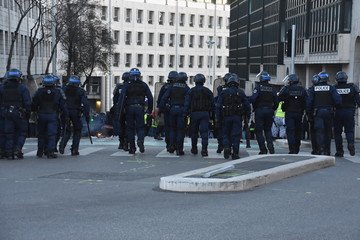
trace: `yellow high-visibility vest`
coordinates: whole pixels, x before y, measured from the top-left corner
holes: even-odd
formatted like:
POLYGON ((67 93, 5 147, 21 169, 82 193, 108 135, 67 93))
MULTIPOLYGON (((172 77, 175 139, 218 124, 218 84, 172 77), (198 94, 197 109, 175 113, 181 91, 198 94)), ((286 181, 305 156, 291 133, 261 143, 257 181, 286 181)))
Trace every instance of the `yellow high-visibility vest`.
POLYGON ((275 117, 280 117, 284 118, 285 116, 285 112, 282 111, 282 106, 283 102, 279 102, 279 104, 275 114, 275 117))

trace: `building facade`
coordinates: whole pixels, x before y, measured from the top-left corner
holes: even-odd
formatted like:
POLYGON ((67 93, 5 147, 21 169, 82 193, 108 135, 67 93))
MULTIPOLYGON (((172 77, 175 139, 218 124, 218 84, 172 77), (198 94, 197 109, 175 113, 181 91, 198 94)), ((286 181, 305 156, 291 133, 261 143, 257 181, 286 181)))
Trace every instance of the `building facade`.
POLYGON ((166 82, 168 73, 173 70, 180 72, 186 72, 189 77, 189 84, 192 85, 192 78, 198 73, 204 74, 207 79, 207 85, 211 87, 214 80, 228 72, 229 30, 229 24, 230 6, 223 0, 218 0, 216 5, 213 1, 157 0, 101 0, 102 9, 101 19, 109 24, 115 43, 115 49, 112 55, 109 73, 97 71, 87 87, 93 108, 99 111, 108 111, 112 104, 111 99, 113 90, 116 84, 122 81, 121 77, 123 73, 135 67, 140 69, 143 79, 154 93, 157 91, 158 82, 166 82))
POLYGON ((329 73, 331 79, 331 83, 335 83, 335 74, 339 71, 346 71, 349 77, 349 81, 359 85, 360 61, 360 18, 357 13, 360 8, 360 1, 346 0, 231 0, 230 15, 230 53, 229 66, 230 72, 236 72, 242 79, 249 95, 255 84, 257 73, 263 70, 268 71, 272 76, 271 82, 280 87, 284 84, 282 80, 287 74, 291 73, 292 65, 294 66, 294 72, 299 75, 302 85, 306 87, 310 87, 312 76, 322 71, 329 73), (287 34, 294 24, 295 28, 295 55, 292 61, 291 55, 290 34, 287 34))

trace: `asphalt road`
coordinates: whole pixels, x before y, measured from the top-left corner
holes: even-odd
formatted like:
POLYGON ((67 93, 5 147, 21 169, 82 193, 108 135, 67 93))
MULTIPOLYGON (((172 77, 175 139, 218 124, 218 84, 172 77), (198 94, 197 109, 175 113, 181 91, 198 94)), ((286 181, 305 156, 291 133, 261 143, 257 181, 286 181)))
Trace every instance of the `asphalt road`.
MULTIPOLYGON (((179 157, 164 152, 164 142, 147 138, 145 144, 146 150, 144 154, 138 153, 134 156, 117 149, 117 139, 95 139, 91 146, 88 139, 81 139, 80 156, 76 157, 69 156, 69 149, 57 159, 36 158, 36 140, 27 140, 24 151, 26 157, 22 160, 0 160, 0 240, 124 240, 204 240, 220 239, 271 240, 323 239, 328 240, 360 240, 360 143, 356 143, 358 154, 353 158, 346 153, 344 158, 337 158, 335 166, 265 185, 246 192, 224 193, 181 193, 161 191, 158 186, 161 177, 225 162, 221 155, 215 153, 216 143, 211 139, 209 158, 191 155, 188 138, 185 150, 186 155, 179 157)), ((244 157, 258 153, 257 144, 252 140, 252 149, 241 148, 240 157, 244 157)), ((287 153, 287 149, 276 146, 276 153, 287 153)), ((300 151, 309 153, 309 147, 300 151)))

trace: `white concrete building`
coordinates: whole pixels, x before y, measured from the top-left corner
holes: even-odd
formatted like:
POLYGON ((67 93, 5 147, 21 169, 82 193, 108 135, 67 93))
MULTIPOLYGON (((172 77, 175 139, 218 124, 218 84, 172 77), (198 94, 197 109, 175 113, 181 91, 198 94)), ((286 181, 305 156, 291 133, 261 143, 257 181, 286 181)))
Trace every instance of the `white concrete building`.
POLYGON ((165 0, 101 0, 102 10, 101 16, 104 21, 108 22, 116 43, 115 51, 111 60, 111 69, 107 74, 97 70, 87 88, 91 100, 92 108, 102 112, 109 110, 112 104, 112 93, 116 83, 121 82, 121 77, 123 73, 135 67, 140 69, 144 80, 149 86, 152 91, 156 91, 155 86, 157 82, 166 82, 168 73, 173 70, 180 72, 186 72, 189 77, 189 84, 192 85, 192 77, 198 73, 204 74, 207 78, 207 86, 211 87, 214 79, 222 76, 228 72, 229 30, 229 5, 223 4, 225 0, 218 0, 216 5, 205 1, 165 0))

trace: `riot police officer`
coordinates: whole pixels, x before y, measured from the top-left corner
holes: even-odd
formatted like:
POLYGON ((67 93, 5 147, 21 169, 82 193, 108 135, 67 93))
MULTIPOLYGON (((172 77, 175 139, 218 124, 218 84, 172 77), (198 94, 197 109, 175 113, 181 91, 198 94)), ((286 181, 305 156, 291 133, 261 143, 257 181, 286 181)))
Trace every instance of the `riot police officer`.
POLYGON ((162 114, 164 114, 164 127, 165 139, 167 151, 170 151, 170 109, 169 102, 168 104, 167 102, 160 112, 159 105, 163 96, 171 84, 175 82, 177 78, 178 74, 178 72, 174 71, 170 71, 168 75, 167 83, 164 84, 160 90, 157 101, 157 106, 158 110, 156 112, 157 115, 162 114))
MULTIPOLYGON (((310 126, 310 138, 311 142, 312 150, 311 154, 317 154, 317 146, 315 130, 314 125, 314 118, 312 112, 308 113, 307 111, 306 115, 310 126)), ((319 77, 316 73, 312 78, 312 86, 307 90, 307 94, 309 91, 313 91, 313 88, 317 85, 319 84, 319 77)))
POLYGON ((256 86, 250 99, 254 109, 255 113, 255 132, 257 140, 260 150, 259 154, 267 154, 268 150, 270 154, 274 154, 274 148, 271 130, 271 127, 273 122, 274 112, 277 108, 279 103, 276 90, 270 86, 269 82, 271 79, 270 75, 264 71, 260 73, 259 72, 258 76, 260 83, 258 86, 256 86), (263 133, 264 132, 266 140, 267 145, 265 145, 265 141, 263 133))
POLYGON ((230 153, 232 152, 232 160, 239 159, 239 151, 242 128, 242 119, 244 115, 248 119, 250 118, 251 110, 250 104, 243 90, 239 89, 239 80, 236 76, 231 76, 227 82, 227 88, 222 90, 218 98, 216 105, 216 119, 222 123, 223 142, 224 150, 224 158, 227 159, 230 157, 230 153))
POLYGON ((206 80, 204 74, 196 74, 194 77, 195 87, 191 88, 188 92, 185 99, 184 112, 184 120, 190 114, 191 128, 191 145, 192 143, 191 153, 196 154, 198 153, 197 144, 198 133, 200 132, 202 148, 201 153, 202 156, 208 156, 208 140, 209 130, 210 116, 215 116, 215 105, 213 93, 212 94, 211 90, 203 86, 206 80))
POLYGON ((331 151, 331 133, 333 125, 334 112, 335 106, 340 105, 342 102, 341 96, 337 92, 335 87, 328 84, 329 76, 326 72, 321 72, 318 74, 319 78, 319 83, 308 91, 308 97, 306 101, 306 110, 308 115, 313 115, 314 119, 314 125, 317 145, 317 149, 316 154, 323 155, 330 155, 331 151))
POLYGON ((355 121, 354 117, 356 108, 360 106, 360 102, 359 89, 355 84, 347 82, 348 78, 347 74, 341 71, 336 74, 335 79, 337 83, 335 87, 337 91, 342 98, 342 104, 336 106, 335 118, 334 127, 334 136, 335 140, 336 150, 335 156, 342 157, 344 153, 342 140, 342 136, 343 128, 345 133, 347 141, 347 147, 351 156, 355 156, 354 135, 354 129, 355 121))
POLYGON ((66 105, 66 100, 63 95, 63 94, 59 88, 56 88, 56 80, 52 75, 48 75, 43 78, 42 83, 43 87, 39 88, 35 93, 33 97, 32 106, 32 111, 37 113, 38 119, 38 144, 37 157, 42 157, 45 152, 48 158, 55 158, 58 156, 54 153, 56 148, 56 137, 58 129, 59 119, 59 112, 61 111, 64 117, 64 119, 68 119, 68 111, 66 105))
MULTIPOLYGON (((221 122, 217 121, 215 126, 217 133, 217 138, 218 144, 217 153, 221 153, 222 152, 224 147, 222 142, 223 140, 222 127, 219 123, 221 122)), ((224 85, 221 85, 217 87, 217 95, 215 98, 215 103, 217 103, 218 98, 223 90, 227 88, 227 83, 230 77, 231 77, 231 73, 226 73, 223 78, 224 82, 224 85)))
MULTIPOLYGON (((126 135, 126 129, 125 112, 123 107, 122 111, 119 116, 116 115, 113 120, 114 130, 114 135, 118 135, 119 137, 119 144, 118 149, 122 149, 126 151, 130 150, 128 149, 128 143, 126 135)), ((124 86, 124 83, 129 81, 130 76, 130 72, 123 72, 122 77, 123 83, 118 83, 115 88, 113 92, 113 111, 116 111, 117 105, 119 101, 119 97, 124 86)))
POLYGON ((285 121, 287 137, 288 144, 289 150, 289 154, 297 154, 299 151, 301 142, 302 124, 302 117, 304 113, 306 104, 306 100, 307 94, 305 88, 299 85, 299 78, 297 74, 290 74, 283 80, 288 82, 289 85, 285 86, 280 90, 278 98, 279 98, 279 101, 284 101, 282 107, 282 108, 285 113, 285 121))
POLYGON ((83 113, 88 124, 90 120, 90 108, 86 94, 85 90, 79 86, 81 82, 79 76, 74 75, 69 78, 67 85, 63 89, 66 96, 66 103, 69 114, 70 122, 64 127, 66 130, 61 140, 59 147, 59 152, 63 155, 67 143, 70 138, 71 134, 71 126, 72 124, 73 136, 71 151, 71 155, 74 156, 79 155, 79 146, 81 135, 83 125, 81 119, 83 113))
POLYGON ((28 126, 27 119, 29 115, 31 106, 31 100, 29 90, 25 86, 20 83, 22 75, 21 71, 17 69, 12 69, 7 71, 5 77, 5 81, 2 88, 0 94, 1 104, 1 113, 3 117, 3 121, 5 137, 5 157, 9 159, 14 159, 16 155, 16 157, 22 160, 23 156, 22 149, 26 139, 28 126))
POLYGON ((132 68, 129 73, 130 73, 130 78, 129 82, 125 82, 123 89, 120 94, 118 108, 117 112, 121 112, 121 108, 125 108, 126 116, 127 132, 127 136, 130 147, 129 154, 135 154, 136 150, 135 143, 135 134, 137 134, 137 144, 141 153, 145 151, 144 145, 145 131, 144 114, 146 109, 147 114, 151 114, 153 107, 153 97, 149 88, 147 84, 141 80, 141 72, 136 68, 132 68), (145 96, 148 101, 148 107, 149 108, 145 109, 145 96))
POLYGON ((170 143, 169 152, 172 153, 176 150, 176 155, 184 155, 183 146, 184 146, 185 128, 186 123, 183 118, 184 112, 184 107, 185 97, 190 88, 187 86, 186 82, 188 78, 186 72, 179 72, 177 78, 176 82, 169 86, 162 98, 159 105, 161 111, 164 111, 164 108, 166 108, 166 103, 169 103, 170 107, 170 113, 169 111, 170 119, 170 143))
MULTIPOLYGON (((4 118, 2 112, 2 107, 3 109, 2 103, 2 99, 0 99, 0 159, 2 159, 6 157, 5 154, 5 140, 4 123, 4 118)), ((4 92, 3 91, 3 87, 2 80, 4 78, 1 78, 0 87, 0 93, 4 92)))

